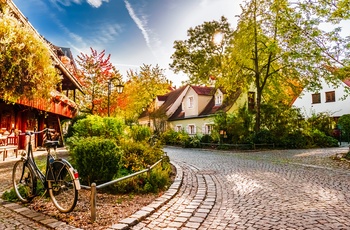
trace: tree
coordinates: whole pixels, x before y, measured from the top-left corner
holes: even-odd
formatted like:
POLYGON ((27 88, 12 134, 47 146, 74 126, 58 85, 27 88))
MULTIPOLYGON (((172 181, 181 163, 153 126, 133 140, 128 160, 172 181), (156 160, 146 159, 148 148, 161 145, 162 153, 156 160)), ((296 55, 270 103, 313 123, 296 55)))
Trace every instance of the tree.
POLYGON ((106 114, 107 112, 108 82, 110 79, 121 78, 119 71, 114 67, 110 61, 110 54, 105 58, 105 50, 99 53, 91 47, 91 55, 81 53, 76 60, 81 68, 77 76, 85 89, 85 95, 79 98, 80 102, 80 110, 87 113, 92 114, 106 114))
POLYGON ((0 4, 0 90, 0 97, 6 101, 14 103, 21 97, 31 99, 38 98, 51 99, 50 93, 55 90, 61 80, 53 64, 47 44, 35 34, 30 28, 23 24, 10 13, 8 8, 0 4))
POLYGON ((318 17, 313 16, 312 11, 303 4, 293 3, 283 0, 270 1, 262 0, 253 0, 247 2, 242 10, 235 33, 232 45, 232 59, 235 60, 235 69, 239 70, 237 75, 232 77, 235 79, 244 79, 248 85, 253 83, 257 91, 256 104, 256 114, 255 131, 260 130, 260 111, 264 90, 269 86, 278 87, 278 83, 290 83, 292 89, 296 86, 312 89, 319 89, 320 85, 320 76, 330 83, 338 84, 340 79, 335 78, 330 70, 330 68, 345 64, 341 60, 345 50, 345 41, 339 36, 339 29, 335 29, 329 32, 322 31, 320 28, 322 20, 318 17))
POLYGON ((179 40, 174 42, 174 47, 175 51, 171 57, 173 61, 170 66, 176 74, 181 71, 189 76, 191 84, 207 84, 210 75, 226 77, 225 76, 229 75, 230 68, 224 68, 223 64, 225 56, 225 47, 228 46, 233 34, 233 29, 231 29, 226 17, 221 17, 220 21, 205 22, 201 25, 189 29, 187 33, 189 39, 183 41, 179 40), (220 38, 215 41, 218 36, 220 38))
MULTIPOLYGON (((324 78, 329 83, 336 85, 340 83, 340 75, 336 72, 344 72, 344 67, 349 66, 348 51, 349 41, 341 37, 339 27, 329 31, 320 30, 323 21, 332 20, 335 14, 325 14, 321 7, 332 7, 324 2, 320 4, 305 0, 291 3, 285 0, 251 0, 244 3, 237 27, 232 36, 228 24, 223 17, 220 22, 206 23, 188 31, 189 39, 185 41, 175 41, 175 52, 172 56, 173 60, 171 67, 176 71, 182 71, 190 75, 191 83, 201 83, 212 74, 218 78, 217 86, 223 86, 229 94, 240 88, 246 91, 252 87, 256 90, 255 123, 255 132, 259 131, 261 124, 261 104, 271 100, 279 102, 290 103, 291 100, 286 100, 286 96, 298 94, 304 86, 311 90, 316 90, 321 87, 320 77, 324 78), (215 47, 210 39, 219 28, 225 28, 222 43, 215 47), (316 16, 312 13, 318 12, 316 16), (312 7, 308 7, 311 3, 312 7)), ((335 23, 341 21, 337 19, 331 22, 335 23)))
POLYGON ((127 101, 123 108, 125 111, 125 117, 131 121, 135 121, 142 112, 149 107, 154 100, 157 95, 163 95, 169 91, 171 84, 166 78, 164 74, 164 70, 160 69, 158 65, 154 67, 145 64, 140 67, 140 72, 134 72, 130 70, 128 73, 128 79, 124 91, 123 96, 125 101, 127 101))
POLYGON ((350 135, 350 114, 345 114, 340 117, 338 121, 338 125, 341 126, 338 128, 341 128, 342 135, 346 136, 347 138, 348 144, 350 141, 349 139, 350 135))

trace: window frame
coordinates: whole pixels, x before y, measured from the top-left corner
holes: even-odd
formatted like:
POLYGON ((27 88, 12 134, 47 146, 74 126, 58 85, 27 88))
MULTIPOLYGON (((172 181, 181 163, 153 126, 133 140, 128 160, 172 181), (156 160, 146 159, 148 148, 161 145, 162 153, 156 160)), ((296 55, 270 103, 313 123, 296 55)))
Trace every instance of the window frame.
POLYGON ((187 129, 187 133, 190 135, 195 135, 196 133, 196 125, 194 124, 188 124, 187 129), (194 129, 191 128, 192 126, 193 128, 194 129))
POLYGON ((313 94, 312 95, 312 104, 317 104, 321 103, 321 94, 319 93, 315 93, 313 94))
POLYGON ((327 91, 329 92, 325 92, 326 100, 325 102, 327 103, 331 102, 335 102, 336 101, 335 96, 335 91, 327 91))
POLYGON ((188 108, 194 108, 194 96, 189 96, 188 99, 188 108))

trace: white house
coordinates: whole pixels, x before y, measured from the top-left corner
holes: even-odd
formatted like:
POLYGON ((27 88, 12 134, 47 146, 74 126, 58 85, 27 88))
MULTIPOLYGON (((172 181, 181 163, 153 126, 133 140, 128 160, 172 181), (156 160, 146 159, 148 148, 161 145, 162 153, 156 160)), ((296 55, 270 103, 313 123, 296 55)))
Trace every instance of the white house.
POLYGON ((298 98, 294 101, 293 106, 297 108, 300 108, 302 113, 306 118, 310 117, 314 114, 323 113, 327 113, 334 118, 338 118, 345 114, 350 114, 350 95, 344 99, 346 93, 345 88, 349 90, 350 84, 350 79, 344 81, 336 88, 330 84, 327 84, 325 80, 322 79, 322 89, 317 92, 312 92, 304 89, 298 98))

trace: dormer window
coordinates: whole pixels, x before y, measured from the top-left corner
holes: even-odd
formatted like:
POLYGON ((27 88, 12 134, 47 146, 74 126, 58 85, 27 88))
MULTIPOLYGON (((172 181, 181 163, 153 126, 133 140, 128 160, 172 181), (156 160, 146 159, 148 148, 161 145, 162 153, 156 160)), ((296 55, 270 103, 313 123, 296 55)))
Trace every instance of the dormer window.
POLYGON ((194 100, 193 96, 189 96, 191 97, 188 97, 188 108, 193 108, 194 106, 194 100))
POLYGON ((215 105, 221 105, 223 100, 223 94, 218 90, 215 94, 215 105))

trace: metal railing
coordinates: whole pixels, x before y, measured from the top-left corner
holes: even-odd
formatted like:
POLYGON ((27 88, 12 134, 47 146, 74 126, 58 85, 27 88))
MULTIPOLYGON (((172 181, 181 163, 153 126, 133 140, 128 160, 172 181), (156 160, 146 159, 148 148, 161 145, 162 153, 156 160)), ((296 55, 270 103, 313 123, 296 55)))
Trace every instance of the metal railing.
POLYGON ((133 177, 137 176, 141 174, 146 173, 148 174, 148 179, 150 176, 151 170, 164 160, 166 156, 166 152, 165 155, 161 157, 162 158, 152 165, 147 167, 147 169, 142 170, 126 176, 104 183, 105 184, 96 185, 96 183, 92 183, 91 186, 81 185, 82 190, 83 189, 90 190, 91 192, 90 196, 91 214, 91 220, 93 223, 96 219, 97 215, 96 210, 97 190, 117 183, 133 177))

